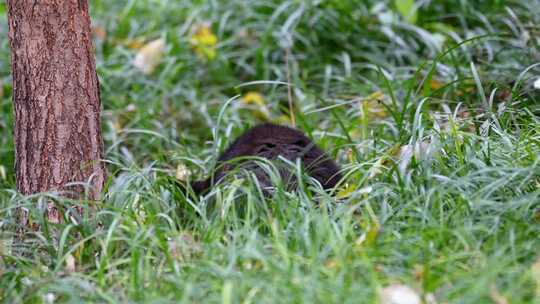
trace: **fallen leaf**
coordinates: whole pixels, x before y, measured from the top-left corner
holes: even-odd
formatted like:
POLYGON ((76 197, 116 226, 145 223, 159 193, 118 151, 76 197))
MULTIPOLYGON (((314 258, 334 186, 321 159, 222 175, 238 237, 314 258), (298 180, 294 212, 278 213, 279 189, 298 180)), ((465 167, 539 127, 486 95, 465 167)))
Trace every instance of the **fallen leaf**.
POLYGON ((143 46, 139 51, 136 56, 133 63, 135 67, 142 71, 145 74, 151 74, 159 64, 163 56, 165 47, 165 40, 161 38, 152 41, 143 46))
POLYGON ((360 103, 361 116, 369 120, 382 119, 388 117, 388 113, 384 105, 387 100, 386 95, 381 91, 376 91, 363 99, 360 103))
POLYGON ((250 91, 243 96, 241 100, 242 104, 252 111, 254 115, 262 120, 269 121, 270 119, 270 112, 267 106, 264 98, 262 94, 258 93, 259 92, 250 91))
POLYGON ((141 49, 144 45, 145 47, 145 38, 143 37, 136 37, 138 38, 134 38, 119 40, 117 40, 116 43, 124 46, 130 49, 134 49, 136 50, 141 49))
POLYGON ((392 284, 382 289, 379 293, 380 304, 421 304, 422 302, 420 297, 417 292, 410 287, 406 285, 398 284, 392 284))
POLYGON ((242 101, 246 104, 256 104, 262 106, 266 106, 263 95, 258 92, 250 91, 243 96, 242 101))
POLYGON ((73 273, 76 271, 75 260, 74 256, 70 254, 69 253, 66 257, 65 261, 66 267, 66 271, 69 273, 73 273))
POLYGON ((348 184, 339 191, 338 192, 336 196, 337 199, 343 199, 348 197, 356 190, 357 186, 354 184, 348 184))
POLYGON ((179 163, 177 166, 175 176, 177 180, 182 181, 186 181, 191 174, 190 170, 182 163, 179 163))
POLYGON ((444 85, 444 83, 440 82, 441 81, 435 79, 431 79, 429 83, 429 86, 432 90, 436 90, 442 88, 444 85))
POLYGON ((194 28, 193 33, 190 40, 190 43, 198 56, 209 60, 213 60, 216 56, 216 46, 218 42, 218 38, 212 31, 211 27, 209 23, 203 23, 198 25, 194 28))

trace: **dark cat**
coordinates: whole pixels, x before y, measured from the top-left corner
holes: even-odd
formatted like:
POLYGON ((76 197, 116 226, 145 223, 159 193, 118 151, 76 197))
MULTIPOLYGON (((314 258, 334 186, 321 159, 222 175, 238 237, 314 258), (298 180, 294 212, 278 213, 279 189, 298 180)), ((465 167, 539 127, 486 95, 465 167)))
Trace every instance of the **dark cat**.
POLYGON ((279 156, 293 162, 300 159, 307 173, 314 178, 326 189, 333 188, 341 178, 338 165, 300 131, 288 127, 271 124, 263 124, 254 127, 247 131, 233 142, 219 157, 216 170, 213 176, 205 180, 193 182, 191 186, 196 194, 201 194, 210 188, 212 184, 219 183, 228 172, 235 168, 241 168, 253 172, 266 193, 268 188, 272 186, 269 175, 251 157, 258 157, 270 160, 277 166, 282 180, 289 190, 295 189, 297 182, 294 173, 290 172, 291 168, 286 166, 279 156), (248 157, 234 162, 229 161, 240 157, 248 157))

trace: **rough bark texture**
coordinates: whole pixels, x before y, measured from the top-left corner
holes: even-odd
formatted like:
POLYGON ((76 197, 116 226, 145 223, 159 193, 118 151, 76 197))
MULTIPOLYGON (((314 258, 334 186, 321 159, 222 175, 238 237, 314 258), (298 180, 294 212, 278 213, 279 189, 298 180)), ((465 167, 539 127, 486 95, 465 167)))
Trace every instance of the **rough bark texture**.
POLYGON ((84 187, 65 185, 74 182, 89 182, 91 186, 89 193, 89 199, 98 199, 102 190, 106 174, 104 164, 100 161, 103 152, 100 128, 100 103, 99 88, 91 42, 90 22, 87 0, 7 0, 9 36, 12 53, 13 95, 15 118, 15 129, 14 133, 16 152, 15 170, 18 190, 24 194, 55 190, 64 192, 66 196, 76 197, 82 193, 84 187))

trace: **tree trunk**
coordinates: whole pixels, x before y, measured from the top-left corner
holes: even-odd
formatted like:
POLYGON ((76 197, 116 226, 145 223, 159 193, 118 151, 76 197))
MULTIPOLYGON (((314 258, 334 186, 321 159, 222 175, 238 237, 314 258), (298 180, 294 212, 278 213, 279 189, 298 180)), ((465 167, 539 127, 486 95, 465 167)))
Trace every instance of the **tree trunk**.
MULTIPOLYGON (((15 165, 17 188, 21 193, 26 194, 47 191, 60 191, 66 197, 81 197, 84 188, 80 183, 88 184, 88 199, 99 199, 106 175, 104 164, 101 160, 103 150, 100 128, 100 105, 99 86, 95 65, 91 41, 90 22, 87 0, 7 0, 9 36, 12 53, 13 97, 15 117, 14 133, 16 153, 15 165), (79 185, 67 185, 70 183, 79 183, 79 185)), ((51 204, 48 209, 48 218, 52 221, 59 221, 57 210, 51 204)), ((18 221, 26 223, 28 215, 24 211, 25 215, 18 221)))

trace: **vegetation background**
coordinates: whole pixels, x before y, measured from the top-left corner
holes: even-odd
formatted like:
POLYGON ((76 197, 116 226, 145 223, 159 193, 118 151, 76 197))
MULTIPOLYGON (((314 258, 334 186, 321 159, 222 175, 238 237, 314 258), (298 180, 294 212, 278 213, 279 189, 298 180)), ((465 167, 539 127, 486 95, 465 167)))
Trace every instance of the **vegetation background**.
POLYGON ((98 72, 101 82, 103 132, 110 178, 102 202, 68 201, 50 193, 24 197, 15 192, 10 65, 5 3, 0 3, 0 261, 0 302, 55 303, 77 302, 368 303, 383 301, 398 290, 428 303, 538 303, 540 299, 540 3, 536 1, 420 1, 286 0, 168 1, 146 0, 114 1, 90 0, 98 72), (341 164, 346 177, 334 197, 326 193, 314 181, 302 175, 300 165, 292 164, 305 181, 296 192, 286 192, 278 179, 275 197, 265 200, 253 176, 234 177, 198 199, 184 197, 175 182, 208 176, 219 152, 246 128, 264 120, 290 125, 293 121, 341 164), (16 249, 13 243, 14 208, 21 205, 32 209, 32 219, 44 227, 16 249), (44 203, 51 198, 64 207, 65 223, 54 224, 43 221, 44 203), (80 205, 94 213, 94 217, 73 218, 72 205, 80 205), (295 106, 291 116, 289 101, 295 106))

